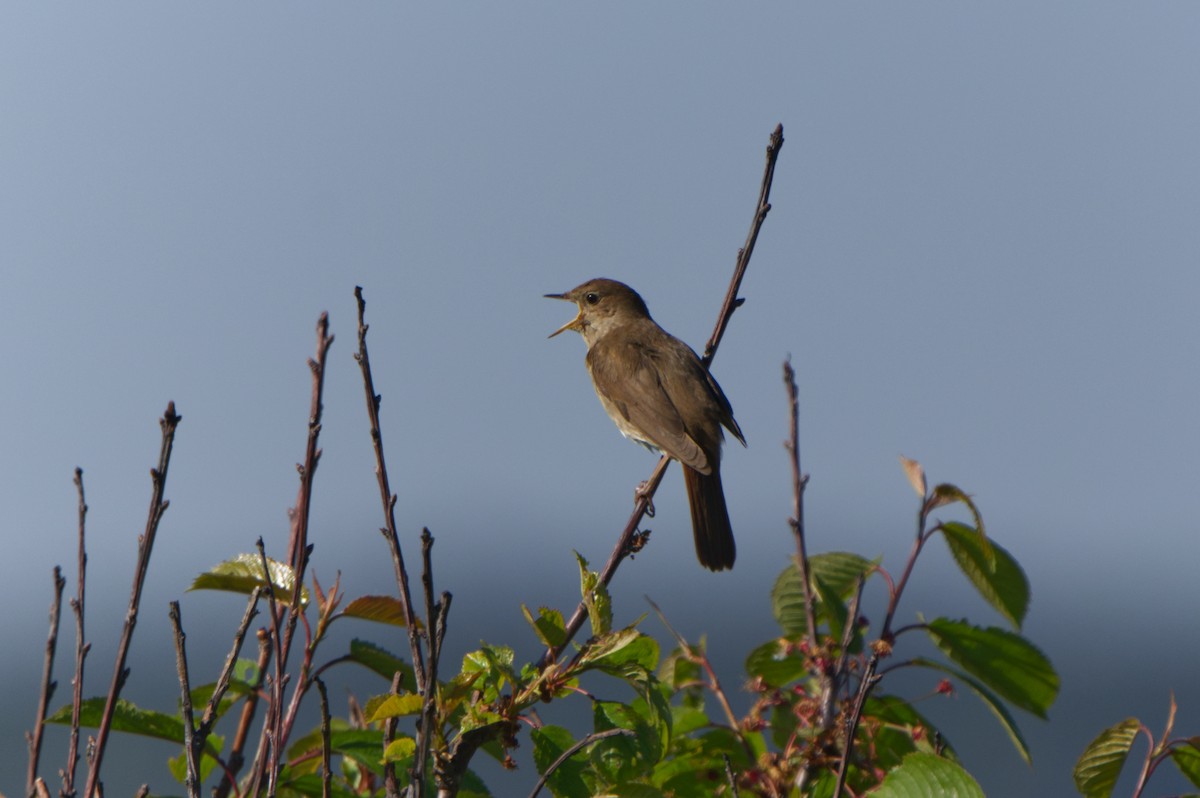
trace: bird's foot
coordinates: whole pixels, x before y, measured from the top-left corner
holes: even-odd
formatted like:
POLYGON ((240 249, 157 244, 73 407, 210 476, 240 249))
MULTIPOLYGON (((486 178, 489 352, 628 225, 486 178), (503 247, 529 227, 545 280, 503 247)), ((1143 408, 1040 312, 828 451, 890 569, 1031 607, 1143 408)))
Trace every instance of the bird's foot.
POLYGON ((652 493, 648 490, 649 486, 647 481, 642 481, 635 489, 634 500, 635 498, 635 504, 639 501, 644 500, 646 504, 645 516, 652 518, 655 516, 655 510, 653 502, 652 493))

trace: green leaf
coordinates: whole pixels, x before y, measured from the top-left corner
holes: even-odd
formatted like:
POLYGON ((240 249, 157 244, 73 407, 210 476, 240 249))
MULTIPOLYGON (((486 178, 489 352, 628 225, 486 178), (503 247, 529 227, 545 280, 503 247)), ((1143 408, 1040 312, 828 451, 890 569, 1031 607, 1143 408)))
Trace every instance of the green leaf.
POLYGON ((1059 688, 1059 678, 1048 659, 1036 647, 1020 636, 996 627, 980 628, 964 622, 939 618, 928 623, 926 628, 933 641, 941 651, 1011 703, 1044 719, 1048 709, 1055 699, 1059 688))
POLYGON ((1089 744, 1077 762, 1073 772, 1075 785, 1078 791, 1089 798, 1106 798, 1111 795, 1141 724, 1136 718, 1128 718, 1106 729, 1089 744))
POLYGON ((593 705, 594 730, 598 732, 618 728, 634 732, 633 736, 617 735, 598 741, 591 747, 590 758, 597 770, 612 784, 622 783, 647 774, 663 754, 662 741, 659 733, 629 706, 617 702, 596 700, 593 705))
MULTIPOLYGON (((186 749, 177 756, 168 759, 168 768, 175 779, 181 783, 185 783, 187 775, 187 755, 186 749)), ((217 760, 206 752, 203 752, 199 764, 199 774, 201 782, 205 781, 213 769, 218 764, 217 760)), ((206 748, 214 748, 219 752, 223 747, 224 737, 210 734, 206 741, 206 748)))
POLYGON ((700 666, 696 663, 678 647, 663 658, 659 670, 659 679, 676 691, 685 685, 690 685, 698 681, 701 677, 700 666))
POLYGON ((954 761, 959 761, 954 748, 931 722, 917 711, 910 703, 895 695, 882 694, 869 696, 865 704, 863 717, 878 725, 878 729, 870 734, 870 746, 873 753, 873 765, 883 771, 889 771, 899 766, 905 757, 914 752, 934 753, 954 761))
POLYGON ((1030 591, 1029 584, 1023 570, 1009 552, 995 542, 987 540, 977 529, 955 522, 948 522, 941 526, 944 537, 957 564, 983 597, 1017 629, 1021 627, 1029 605, 1030 591))
POLYGON ((395 739, 385 748, 382 759, 383 763, 394 763, 412 759, 416 750, 416 743, 413 738, 406 736, 400 736, 395 739))
MULTIPOLYGON (((281 798, 292 798, 297 795, 309 798, 323 798, 323 781, 321 775, 314 773, 307 773, 299 776, 286 777, 280 782, 278 794, 281 798)), ((356 798, 356 794, 348 790, 335 778, 331 785, 331 795, 335 798, 356 798)))
POLYGON ((605 585, 600 582, 598 574, 589 570, 588 561, 576 552, 577 560, 580 568, 582 600, 588 611, 593 637, 601 637, 612 629, 612 618, 611 597, 605 585))
MULTIPOLYGON (((588 798, 593 794, 583 779, 586 759, 585 749, 577 752, 565 761, 548 777, 547 782, 554 795, 560 798, 588 798)), ((569 731, 563 727, 548 725, 530 731, 534 748, 533 755, 535 766, 539 774, 543 774, 559 757, 575 743, 569 731)))
POLYGON ((606 795, 613 796, 613 798, 663 798, 664 793, 656 787, 642 783, 632 782, 613 786, 606 791, 606 795))
MULTIPOLYGON (((332 718, 330 738, 331 752, 349 758, 376 773, 381 774, 380 756, 383 749, 383 731, 376 729, 350 729, 340 718, 332 718)), ((291 767, 293 773, 313 773, 319 771, 320 755, 323 743, 321 731, 318 725, 291 744, 287 751, 287 760, 294 763, 291 767)))
POLYGON ((1200 737, 1193 737, 1186 741, 1182 741, 1170 751, 1172 759, 1182 774, 1190 781, 1193 786, 1200 787, 1200 737))
MULTIPOLYGON (((809 557, 810 574, 821 583, 819 589, 814 583, 814 592, 817 603, 821 604, 819 592, 828 597, 848 598, 854 590, 858 577, 871 571, 876 564, 856 554, 843 552, 830 552, 809 557)), ((784 570, 776 580, 771 593, 772 611, 785 636, 799 639, 807 630, 807 622, 803 584, 798 567, 794 563, 784 570)), ((834 633, 840 636, 842 630, 837 628, 834 633)), ((820 615, 820 606, 816 610, 820 615)))
POLYGON ((410 665, 384 649, 370 642, 358 639, 352 639, 348 659, 361 665, 378 674, 390 682, 398 670, 401 674, 401 687, 415 688, 415 675, 410 665))
POLYGON ((406 625, 402 604, 398 598, 384 595, 369 595, 356 598, 346 605, 341 614, 345 616, 401 627, 406 625))
MULTIPOLYGON (((111 726, 112 730, 140 735, 181 744, 184 738, 182 718, 153 711, 141 709, 131 702, 120 698, 114 706, 111 726)), ((80 727, 99 728, 107 698, 102 696, 83 700, 80 707, 80 727)), ((45 720, 49 723, 71 724, 72 706, 66 705, 45 720)))
MULTIPOLYGON (((188 590, 224 590, 248 595, 257 587, 266 588, 267 583, 264 577, 262 559, 258 554, 247 554, 243 553, 223 562, 196 577, 188 590)), ((295 581, 291 566, 267 557, 267 564, 276 601, 285 604, 290 602, 295 581)), ((307 589, 301 587, 301 605, 306 606, 309 599, 307 589)))
POLYGON ((1032 765, 1031 754, 1014 720, 998 697, 979 681, 961 672, 937 662, 922 658, 914 658, 913 664, 947 673, 965 683, 978 696, 997 718, 1020 755, 1026 763, 1032 765))
POLYGON ((621 630, 609 633, 589 643, 579 661, 582 666, 600 669, 618 676, 628 675, 631 671, 652 672, 658 665, 659 649, 656 641, 632 627, 627 627, 621 630))
POLYGON ((527 606, 522 604, 522 611, 526 619, 543 645, 556 649, 564 645, 567 640, 564 621, 561 611, 544 607, 539 608, 538 617, 534 618, 527 606))
POLYGON ((401 694, 387 694, 375 696, 368 700, 363 709, 364 717, 367 722, 376 722, 390 718, 416 715, 421 712, 423 705, 423 699, 421 695, 414 693, 403 693, 401 694))
POLYGON ((769 687, 782 687, 808 675, 804 657, 788 647, 788 642, 785 638, 768 641, 752 650, 746 659, 745 668, 748 676, 760 678, 769 687))
POLYGON ((483 691, 484 702, 491 702, 497 699, 506 681, 518 685, 519 679, 513 669, 514 653, 511 648, 484 644, 481 648, 465 655, 460 675, 465 678, 473 678, 475 688, 483 691))
MULTIPOLYGON (((254 687, 252 683, 236 679, 231 679, 228 685, 228 689, 219 704, 215 714, 216 719, 222 717, 242 698, 254 694, 254 687)), ((210 683, 193 688, 190 695, 195 714, 197 718, 201 716, 215 691, 216 683, 210 683)))
POLYGON ((916 752, 906 756, 900 766, 890 771, 882 783, 871 795, 880 798, 967 798, 984 798, 984 793, 973 777, 959 765, 951 760, 930 753, 916 752))

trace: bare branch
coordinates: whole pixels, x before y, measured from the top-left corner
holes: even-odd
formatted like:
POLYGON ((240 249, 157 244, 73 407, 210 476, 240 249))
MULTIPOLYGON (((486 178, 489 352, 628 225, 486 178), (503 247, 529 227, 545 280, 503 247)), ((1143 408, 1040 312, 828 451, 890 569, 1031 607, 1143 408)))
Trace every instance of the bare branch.
POLYGON ((797 547, 797 563, 804 591, 807 628, 807 636, 810 652, 816 653, 817 647, 814 594, 813 592, 806 545, 803 512, 803 496, 807 480, 802 474, 800 465, 798 423, 798 393, 794 371, 790 359, 784 362, 783 370, 790 408, 790 437, 785 446, 789 453, 792 469, 793 495, 793 516, 790 521, 797 547))
POLYGON ((45 721, 49 705, 56 688, 56 683, 52 678, 57 639, 61 616, 62 597, 65 581, 61 574, 61 567, 55 566, 53 570, 53 587, 54 593, 50 611, 50 626, 46 646, 43 674, 33 733, 27 735, 29 743, 29 761, 27 783, 27 794, 32 796, 36 790, 38 771, 45 721))
POLYGON ((87 555, 85 544, 85 525, 88 508, 85 499, 82 468, 76 467, 74 481, 78 496, 78 544, 76 597, 70 602, 76 623, 75 671, 72 683, 72 718, 69 736, 67 766, 63 772, 62 798, 73 798, 75 791, 74 783, 78 756, 78 745, 85 660, 91 645, 85 642, 84 617, 87 555))
POLYGON ((96 792, 115 706, 128 675, 126 662, 140 606, 141 596, 158 527, 170 503, 164 499, 165 488, 176 429, 182 417, 176 414, 174 403, 170 401, 160 422, 162 437, 158 467, 151 470, 152 494, 145 530, 139 541, 138 553, 129 606, 123 631, 118 647, 114 671, 104 710, 95 737, 94 753, 91 759, 84 795, 91 798, 96 792))
POLYGON ((181 689, 181 704, 186 764, 185 788, 189 798, 200 798, 199 753, 196 749, 194 719, 190 691, 190 681, 185 646, 186 636, 182 628, 179 603, 173 600, 170 604, 169 616, 173 627, 177 661, 177 671, 181 689))
POLYGON ((323 681, 318 676, 314 681, 319 693, 320 699, 322 751, 322 792, 323 798, 330 798, 332 791, 331 753, 331 731, 329 705, 326 687, 323 681))

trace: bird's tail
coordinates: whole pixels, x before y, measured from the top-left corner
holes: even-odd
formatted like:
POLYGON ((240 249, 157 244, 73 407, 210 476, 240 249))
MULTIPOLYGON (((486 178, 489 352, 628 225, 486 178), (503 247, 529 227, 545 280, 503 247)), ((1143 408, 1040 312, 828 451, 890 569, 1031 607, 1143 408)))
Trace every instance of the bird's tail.
POLYGON ((711 474, 706 475, 686 466, 683 469, 691 513, 697 557, 703 566, 715 572, 732 568, 736 554, 736 549, 718 468, 714 467, 711 474))

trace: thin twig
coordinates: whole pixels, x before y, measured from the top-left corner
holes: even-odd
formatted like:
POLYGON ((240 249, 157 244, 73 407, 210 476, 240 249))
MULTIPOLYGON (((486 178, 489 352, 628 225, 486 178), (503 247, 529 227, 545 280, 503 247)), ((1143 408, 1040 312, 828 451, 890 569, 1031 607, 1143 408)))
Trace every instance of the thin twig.
POLYGON ((197 729, 198 745, 202 748, 216 720, 220 702, 228 690, 238 657, 250 624, 257 614, 256 606, 262 592, 262 587, 256 587, 251 591, 243 617, 235 633, 233 644, 197 729))
POLYGON ((783 365, 784 382, 787 389, 790 412, 790 436, 785 445, 790 457, 793 488, 793 516, 790 521, 797 547, 797 562, 804 592, 808 642, 810 654, 816 655, 817 645, 814 596, 806 544, 803 511, 803 496, 807 481, 801 472, 799 449, 798 416, 798 391, 794 371, 789 358, 783 365))
POLYGON ((259 650, 258 658, 256 662, 256 680, 244 703, 235 732, 228 759, 228 770, 214 792, 214 798, 227 798, 234 787, 235 778, 245 761, 244 751, 266 676, 272 655, 271 636, 266 630, 261 629, 256 632, 259 650))
POLYGON ((670 623, 658 605, 648 596, 644 596, 664 626, 675 639, 679 647, 689 659, 704 670, 709 680, 709 689, 713 692, 722 708, 731 731, 745 750, 752 762, 756 757, 756 752, 742 733, 741 728, 724 691, 706 655, 698 653, 670 623))
POLYGON ((546 783, 552 773, 575 754, 584 748, 600 740, 619 735, 632 736, 636 733, 632 730, 623 728, 615 728, 589 734, 562 753, 547 769, 535 784, 529 798, 535 798, 546 783))
POLYGON ((162 438, 158 466, 151 470, 152 494, 145 530, 139 541, 137 562, 126 620, 118 647, 114 671, 104 710, 98 726, 84 796, 91 798, 95 796, 116 704, 129 673, 126 662, 140 606, 141 597, 152 551, 159 524, 170 503, 163 498, 176 429, 182 417, 176 414, 174 403, 170 401, 160 423, 162 438))
POLYGON ((53 568, 53 598, 50 610, 50 624, 46 647, 43 674, 33 733, 27 735, 29 746, 29 761, 27 783, 27 794, 31 795, 35 792, 46 714, 57 684, 52 678, 57 639, 61 616, 62 596, 65 580, 58 565, 53 568))
POLYGON ((875 673, 878 666, 879 658, 878 653, 873 653, 870 658, 866 669, 861 678, 858 691, 851 715, 846 724, 846 739, 839 762, 837 783, 833 798, 840 798, 844 789, 848 774, 848 770, 858 723, 863 711, 867 697, 878 680, 875 673))
MULTIPOLYGON (((385 795, 389 798, 397 798, 400 794, 400 785, 392 762, 386 762, 384 770, 385 795)), ((394 716, 388 718, 384 724, 383 747, 385 752, 394 741, 400 718, 394 716)), ((398 670, 393 673, 390 692, 393 695, 399 695, 402 681, 402 672, 398 670)))
POLYGON ((434 600, 433 572, 431 555, 434 540, 427 526, 422 532, 422 579, 425 602, 427 623, 433 626, 427 630, 429 644, 428 663, 421 718, 412 772, 414 784, 424 784, 427 758, 436 729, 435 725, 437 705, 437 678, 442 642, 445 632, 446 619, 452 597, 449 592, 443 592, 441 602, 434 600))
POLYGON ((76 596, 70 603, 76 622, 75 670, 72 682, 72 716, 68 745, 67 766, 63 772, 63 786, 60 798, 74 798, 76 768, 78 760, 78 746, 85 660, 91 645, 85 642, 84 627, 84 607, 87 557, 85 543, 85 525, 88 508, 85 499, 82 468, 76 467, 74 481, 78 496, 78 532, 77 587, 76 596))
MULTIPOLYGON (((411 653, 416 692, 428 700, 432 693, 432 686, 426 671, 426 663, 416 616, 413 606, 409 579, 399 539, 395 517, 396 496, 391 490, 384 451, 379 414, 381 397, 375 390, 366 339, 369 326, 365 322, 365 300, 360 286, 354 290, 358 308, 358 335, 359 347, 355 357, 362 373, 371 437, 376 460, 376 474, 386 526, 380 530, 389 546, 411 653)), ((385 783, 389 797, 398 794, 399 788, 392 763, 385 765, 385 783)), ((388 723, 385 728, 385 747, 394 739, 395 723, 388 723)), ((424 756, 414 758, 414 774, 424 774, 424 756)), ((424 794, 424 781, 415 777, 412 781, 418 797, 424 794)), ((422 748, 424 732, 418 730, 418 748, 422 748)), ((432 622, 433 618, 427 618, 427 624, 432 622)), ((428 750, 426 740, 423 747, 428 750)))
POLYGON ((181 707, 186 765, 185 787, 189 798, 200 798, 199 754, 195 744, 195 731, 190 682, 186 652, 186 635, 183 630, 180 613, 180 607, 178 601, 171 601, 169 615, 173 627, 177 661, 177 672, 181 690, 181 707))
POLYGON ((331 751, 331 739, 330 716, 328 697, 326 687, 323 681, 318 677, 313 680, 319 692, 320 699, 322 752, 322 792, 323 798, 330 798, 332 790, 331 751))
POLYGON ((740 795, 730 758, 727 754, 722 754, 727 782, 729 785, 733 798, 737 798, 740 795))
MULTIPOLYGON (((271 625, 270 641, 274 651, 274 676, 270 681, 270 702, 264 722, 253 771, 252 787, 249 791, 249 795, 256 796, 263 777, 267 779, 269 793, 273 793, 274 774, 278 771, 278 745, 270 742, 278 739, 282 718, 282 700, 285 675, 283 668, 283 647, 280 626, 280 613, 273 580, 263 541, 260 536, 256 542, 264 575, 271 625), (270 757, 266 753, 269 745, 271 753, 270 757)), ((292 582, 292 596, 298 595, 302 585, 292 582)))
MULTIPOLYGON (((190 683, 185 648, 186 636, 182 629, 178 602, 172 602, 170 615, 175 632, 178 672, 183 696, 182 708, 187 775, 185 783, 189 798, 200 798, 200 760, 222 699, 229 686, 239 653, 250 623, 257 613, 255 607, 262 590, 257 586, 251 593, 246 610, 235 634, 234 643, 208 702, 199 725, 195 725, 190 693, 190 683)), ((226 765, 228 781, 234 767, 240 767, 240 761, 235 763, 234 756, 240 756, 240 749, 234 749, 234 753, 226 765)))
POLYGON ((750 227, 745 244, 738 252, 733 276, 719 315, 717 324, 705 348, 702 360, 706 366, 710 365, 727 327, 733 312, 744 301, 737 296, 762 226, 772 206, 769 201, 777 158, 784 141, 782 123, 772 132, 766 152, 766 162, 754 218, 750 227))
MULTIPOLYGON (((702 359, 706 366, 710 365, 734 311, 743 301, 737 295, 755 245, 759 231, 770 209, 769 197, 776 161, 784 140, 782 125, 778 125, 772 134, 767 148, 766 163, 758 202, 745 246, 739 250, 734 272, 713 332, 708 342, 702 359)), ((639 492, 633 511, 615 546, 599 576, 600 583, 607 587, 621 561, 630 553, 632 540, 655 492, 661 482, 670 458, 663 456, 639 492)), ((564 641, 561 645, 548 647, 539 664, 543 668, 556 659, 582 626, 587 614, 586 604, 581 600, 566 625, 564 641)))

